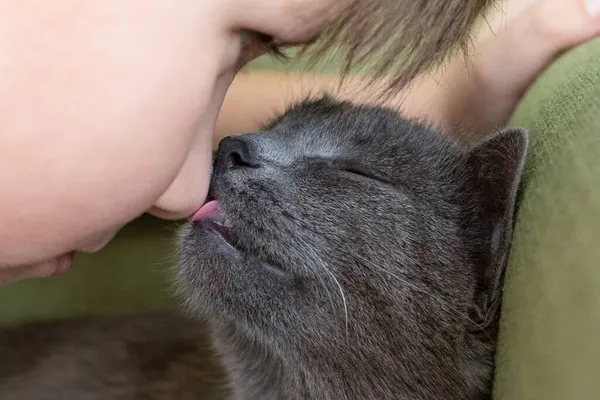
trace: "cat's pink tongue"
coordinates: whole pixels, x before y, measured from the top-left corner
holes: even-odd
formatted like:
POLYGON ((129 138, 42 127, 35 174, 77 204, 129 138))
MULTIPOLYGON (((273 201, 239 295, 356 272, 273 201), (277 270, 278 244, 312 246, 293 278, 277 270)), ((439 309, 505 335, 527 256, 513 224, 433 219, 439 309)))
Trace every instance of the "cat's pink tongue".
POLYGON ((202 220, 211 217, 215 217, 219 216, 219 203, 217 200, 213 200, 206 203, 195 212, 189 219, 190 223, 191 222, 202 220))

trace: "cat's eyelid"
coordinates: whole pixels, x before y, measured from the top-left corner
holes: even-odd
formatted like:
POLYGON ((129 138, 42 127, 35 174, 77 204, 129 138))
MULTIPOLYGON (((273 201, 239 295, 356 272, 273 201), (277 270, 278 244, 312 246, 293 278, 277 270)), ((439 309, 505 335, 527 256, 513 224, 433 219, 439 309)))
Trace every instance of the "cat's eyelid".
POLYGON ((381 183, 393 185, 391 181, 384 179, 376 174, 372 174, 365 172, 362 168, 356 167, 356 163, 345 160, 336 160, 323 157, 306 157, 304 160, 313 164, 321 164, 329 167, 336 170, 356 175, 368 179, 376 181, 381 183))
POLYGON ((380 180, 370 175, 369 175, 365 173, 358 169, 349 167, 345 167, 345 168, 340 169, 346 172, 361 176, 369 179, 380 180))
POLYGON ((343 160, 338 161, 334 161, 333 166, 340 170, 367 178, 379 181, 383 181, 374 174, 369 173, 365 172, 362 168, 356 166, 356 163, 343 160))

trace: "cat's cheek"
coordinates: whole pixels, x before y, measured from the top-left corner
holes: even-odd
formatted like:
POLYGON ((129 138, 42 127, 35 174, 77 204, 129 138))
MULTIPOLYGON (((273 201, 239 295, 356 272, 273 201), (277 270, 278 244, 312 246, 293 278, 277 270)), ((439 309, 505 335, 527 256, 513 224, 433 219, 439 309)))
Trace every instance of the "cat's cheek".
POLYGON ((183 230, 179 245, 178 290, 184 295, 184 301, 195 315, 217 321, 237 321, 245 326, 266 330, 270 325, 277 312, 281 312, 285 305, 292 303, 293 278, 277 269, 253 257, 247 256, 232 248, 218 236, 206 230, 188 224, 183 230), (269 304, 280 304, 276 309, 265 313, 265 302, 269 304))
POLYGON ((238 251, 225 241, 225 239, 216 233, 201 227, 194 223, 189 223, 184 226, 179 234, 179 240, 177 246, 179 269, 178 273, 181 278, 190 283, 197 289, 203 291, 211 290, 218 286, 223 279, 229 266, 244 262, 238 251))

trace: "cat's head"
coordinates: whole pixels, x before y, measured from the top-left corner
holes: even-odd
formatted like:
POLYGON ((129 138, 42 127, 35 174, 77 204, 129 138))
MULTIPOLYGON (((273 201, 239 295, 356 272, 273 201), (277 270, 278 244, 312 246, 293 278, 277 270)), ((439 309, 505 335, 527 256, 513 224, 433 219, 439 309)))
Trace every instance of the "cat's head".
POLYGON ((380 378, 414 385, 420 380, 447 379, 461 385, 448 371, 462 369, 474 380, 483 379, 472 362, 490 366, 490 353, 479 345, 494 341, 486 329, 495 316, 510 238, 515 197, 527 146, 527 135, 521 130, 507 130, 467 149, 431 128, 382 108, 361 107, 325 98, 298 104, 259 133, 234 136, 222 140, 215 160, 209 201, 183 230, 180 242, 180 281, 191 309, 232 334, 244 336, 257 346, 299 365, 306 363, 316 371, 327 364, 331 374, 346 374, 353 369, 375 381, 380 378))

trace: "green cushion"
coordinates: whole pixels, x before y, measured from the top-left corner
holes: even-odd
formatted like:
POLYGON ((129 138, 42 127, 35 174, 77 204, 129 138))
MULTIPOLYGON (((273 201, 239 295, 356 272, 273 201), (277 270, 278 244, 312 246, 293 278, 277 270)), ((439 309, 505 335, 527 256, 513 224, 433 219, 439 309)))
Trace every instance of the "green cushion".
POLYGON ((512 123, 530 128, 532 146, 506 280, 495 394, 497 400, 571 400, 600 398, 600 133, 600 40, 595 40, 568 53, 555 63, 531 88, 517 111, 512 123))

